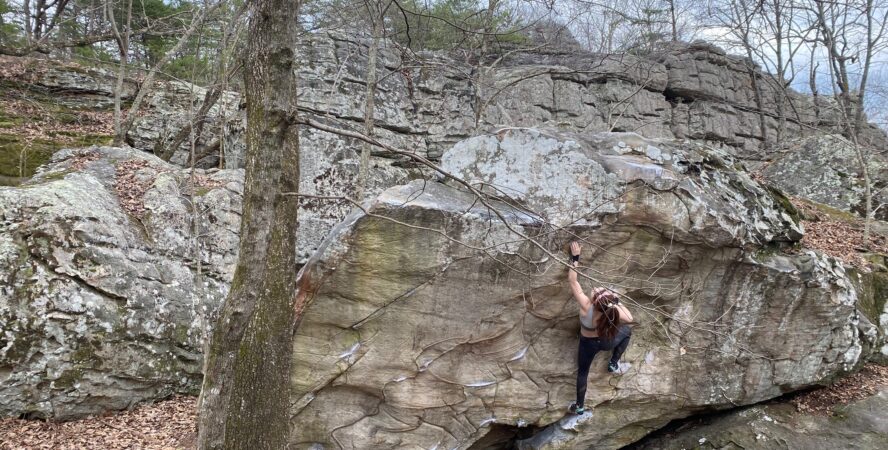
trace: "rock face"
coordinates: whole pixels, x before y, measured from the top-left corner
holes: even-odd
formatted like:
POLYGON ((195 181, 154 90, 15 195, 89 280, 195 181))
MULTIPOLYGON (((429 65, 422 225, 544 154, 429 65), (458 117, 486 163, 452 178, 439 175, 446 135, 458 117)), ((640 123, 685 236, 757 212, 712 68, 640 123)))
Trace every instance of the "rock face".
MULTIPOLYGON (((419 59, 405 57, 392 46, 382 48, 379 55, 380 80, 375 99, 375 136, 386 143, 436 160, 455 143, 497 126, 545 126, 581 132, 635 132, 650 138, 687 139, 722 148, 740 158, 758 165, 776 156, 766 151, 765 136, 773 142, 778 131, 777 109, 781 96, 767 76, 741 59, 705 43, 675 46, 646 57, 591 54, 566 43, 564 48, 513 53, 495 62, 500 55, 487 55, 478 66, 437 53, 421 53, 419 59), (762 101, 757 103, 751 77, 758 79, 762 101), (760 110, 764 110, 765 131, 761 131, 760 110)), ((342 128, 363 129, 369 41, 335 32, 322 31, 304 36, 297 57, 301 86, 299 104, 303 114, 342 128)), ((303 193, 354 198, 362 142, 306 128, 300 130, 304 177, 299 188, 303 193)), ((132 146, 150 152, 167 144, 204 100, 205 89, 173 81, 158 83, 127 138, 132 146)), ((238 94, 227 92, 207 114, 203 134, 196 144, 199 156, 198 167, 242 168, 244 117, 238 94)), ((786 100, 787 119, 783 132, 784 140, 802 137, 814 129, 829 130, 837 125, 836 110, 821 99, 818 104, 810 97, 790 92, 786 100)), ((300 260, 306 261, 323 238, 351 209, 349 202, 315 201, 300 213, 300 260)), ((373 149, 368 199, 384 189, 422 176, 409 162, 373 149)), ((190 143, 183 143, 171 160, 179 165, 188 161, 190 143)), ((80 81, 78 89, 86 92, 102 80, 80 81)), ((831 177, 829 169, 815 169, 812 176, 831 177)), ((878 144, 887 141, 877 130, 869 130, 878 144)), ((55 83, 57 77, 48 77, 46 83, 69 86, 73 83, 55 83)))
POLYGON ((884 255, 869 255, 868 259, 872 265, 872 270, 865 271, 854 268, 849 271, 849 277, 854 285, 858 298, 858 308, 861 313, 861 331, 866 334, 875 335, 874 341, 877 346, 873 349, 870 359, 881 364, 888 364, 888 312, 888 261, 884 255), (867 322, 871 323, 871 327, 867 326, 867 322))
POLYGON ((883 390, 874 396, 840 407, 834 415, 826 416, 797 413, 794 407, 785 403, 747 408, 667 436, 649 440, 638 446, 632 446, 633 450, 730 449, 742 448, 806 450, 816 448, 835 448, 868 450, 888 448, 888 424, 884 412, 888 405, 888 390, 883 390))
MULTIPOLYGON (((0 61, 5 65, 14 66, 22 63, 24 72, 20 75, 18 81, 24 81, 29 84, 21 87, 53 94, 56 101, 67 106, 78 108, 100 109, 113 107, 116 82, 116 74, 106 70, 91 68, 84 68, 74 64, 67 64, 40 59, 32 59, 4 57, 0 61)), ((130 80, 125 80, 121 97, 125 99, 130 99, 136 94, 136 83, 130 80)))
MULTIPOLYGON (((849 141, 839 136, 815 136, 790 142, 785 150, 761 168, 762 175, 771 183, 790 194, 802 197, 846 211, 855 211, 862 215, 865 215, 865 184, 857 154, 849 141)), ((873 208, 887 201, 883 188, 888 177, 888 161, 881 155, 867 153, 865 157, 867 161, 869 174, 873 181, 873 208)), ((877 214, 879 218, 884 220, 888 216, 883 207, 877 214)))
POLYGON ((174 392, 197 392, 202 378, 202 345, 207 321, 226 294, 236 261, 243 171, 197 172, 193 186, 188 172, 134 149, 96 148, 58 152, 51 163, 23 187, 0 189, 0 416, 72 418, 126 407, 136 402, 164 397, 174 392), (198 213, 196 225, 192 223, 192 204, 198 213), (201 236, 198 248, 193 235, 201 236))
MULTIPOLYGON (((178 132, 187 126, 192 116, 196 116, 206 96, 207 89, 188 83, 176 81, 162 81, 146 96, 143 114, 136 117, 127 136, 128 144, 136 148, 161 155, 161 150, 170 145, 178 132)), ((244 166, 245 143, 244 139, 245 117, 240 109, 241 95, 235 92, 227 91, 222 94, 203 119, 203 126, 200 136, 195 143, 196 166, 204 168, 220 167, 231 168, 240 168, 244 166)), ((184 166, 189 166, 191 147, 190 141, 187 137, 170 159, 172 163, 184 166)))
MULTIPOLYGON (((439 54, 423 53, 421 61, 406 60, 392 49, 383 49, 378 60, 384 75, 375 98, 376 135, 389 144, 436 160, 457 142, 499 126, 546 126, 586 133, 603 131, 634 132, 649 138, 686 139, 721 148, 742 160, 757 163, 775 157, 765 150, 765 135, 773 142, 779 129, 776 112, 781 95, 758 69, 752 70, 761 85, 766 132, 762 132, 758 105, 746 61, 710 45, 697 43, 675 47, 649 57, 591 54, 576 50, 525 53, 517 52, 494 64, 490 61, 480 69, 439 54)), ((328 31, 306 36, 298 56, 302 86, 299 103, 305 114, 340 127, 361 129, 364 113, 368 43, 328 31)), ((301 190, 313 194, 354 197, 361 143, 307 128, 302 128, 303 160, 311 161, 315 176, 302 181, 301 190)), ((786 100, 787 119, 782 139, 798 138, 816 129, 827 130, 839 123, 834 108, 792 91, 786 100)), ((302 230, 311 230, 299 239, 303 261, 317 248, 320 239, 351 209, 349 204, 326 202, 302 214, 302 230)), ((402 169, 404 162, 377 151, 372 159, 377 183, 368 190, 373 196, 385 188, 419 176, 402 169)), ((829 170, 813 170, 814 177, 829 170)))
POLYGON ((646 140, 631 134, 569 134, 551 131, 508 130, 463 141, 442 157, 444 168, 499 195, 483 202, 464 190, 446 184, 418 181, 389 189, 368 205, 368 213, 356 210, 334 229, 299 275, 300 294, 312 298, 294 341, 293 443, 298 449, 321 443, 325 448, 576 448, 619 448, 676 418, 697 412, 753 403, 825 381, 857 364, 862 352, 854 292, 840 264, 811 252, 784 254, 778 248, 799 238, 799 227, 779 199, 739 170, 728 154, 699 147, 646 140), (566 415, 566 408, 575 395, 577 308, 568 288, 563 258, 565 245, 574 238, 585 242, 584 273, 596 280, 584 285, 608 285, 625 294, 638 322, 625 358, 630 370, 620 378, 606 375, 602 355, 594 362, 586 401, 593 411, 581 417, 566 415))
MULTIPOLYGON (((591 54, 580 51, 518 52, 480 69, 439 54, 422 53, 422 61, 405 61, 400 54, 385 48, 380 52, 380 70, 387 74, 381 81, 375 101, 376 135, 385 142, 436 160, 455 143, 496 126, 546 126, 583 132, 612 131, 635 132, 649 138, 683 138, 722 148, 741 158, 770 159, 762 152, 764 140, 747 62, 704 43, 671 48, 651 57, 591 54)), ((343 127, 360 129, 363 120, 368 43, 328 31, 306 36, 298 56, 302 88, 298 102, 306 115, 343 127)), ((353 197, 361 143, 307 128, 302 128, 303 160, 317 168, 316 176, 303 180, 300 189, 306 193, 353 197)), ((785 125, 784 138, 797 137, 814 127, 829 129, 837 120, 832 107, 815 107, 812 98, 792 92, 786 102, 793 107, 785 125)), ((312 230, 299 239, 303 261, 317 248, 319 241, 351 208, 347 203, 319 203, 301 216, 302 230, 312 230)), ((419 176, 401 169, 404 163, 379 152, 372 159, 377 184, 369 189, 371 196, 385 188, 419 176)), ((766 134, 773 140, 779 127, 774 112, 780 96, 761 79, 766 134)), ((756 68, 755 77, 765 77, 756 68)))

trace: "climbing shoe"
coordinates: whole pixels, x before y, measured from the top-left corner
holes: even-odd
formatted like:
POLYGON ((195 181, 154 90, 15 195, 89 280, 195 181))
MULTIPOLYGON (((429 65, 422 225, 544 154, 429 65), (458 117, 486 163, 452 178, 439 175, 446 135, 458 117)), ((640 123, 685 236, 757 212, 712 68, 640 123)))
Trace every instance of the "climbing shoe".
POLYGON ((579 415, 581 415, 585 413, 585 408, 582 406, 578 406, 576 405, 578 404, 574 403, 570 405, 569 410, 572 413, 579 415))
POLYGON ((609 361, 608 367, 607 369, 609 373, 613 373, 622 374, 621 368, 620 368, 619 364, 611 361, 610 363, 609 361))

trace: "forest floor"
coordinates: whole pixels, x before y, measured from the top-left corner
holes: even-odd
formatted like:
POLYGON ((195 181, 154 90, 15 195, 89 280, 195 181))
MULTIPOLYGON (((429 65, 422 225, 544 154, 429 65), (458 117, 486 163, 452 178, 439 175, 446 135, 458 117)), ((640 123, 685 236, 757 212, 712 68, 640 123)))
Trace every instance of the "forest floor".
POLYGON ((834 407, 846 404, 872 396, 888 385, 888 367, 870 363, 866 365, 859 371, 853 374, 839 379, 831 386, 804 392, 793 397, 790 401, 799 412, 828 415, 833 412, 834 407))
POLYGON ((868 242, 864 238, 864 220, 850 213, 797 197, 793 199, 793 204, 801 214, 805 229, 805 233, 801 242, 803 247, 816 250, 860 268, 866 267, 874 262, 866 259, 865 254, 872 253, 888 255, 888 235, 882 226, 872 229, 868 242))
POLYGON ((191 449, 196 447, 196 397, 178 396, 157 403, 141 405, 129 411, 61 423, 35 420, 0 419, 0 450, 65 450, 98 449, 116 450, 121 449, 158 450, 191 449))

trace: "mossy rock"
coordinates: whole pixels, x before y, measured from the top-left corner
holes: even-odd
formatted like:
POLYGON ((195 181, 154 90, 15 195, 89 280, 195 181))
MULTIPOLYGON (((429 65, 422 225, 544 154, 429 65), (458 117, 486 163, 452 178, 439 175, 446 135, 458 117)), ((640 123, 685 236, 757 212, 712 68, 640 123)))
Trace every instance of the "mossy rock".
POLYGON ((83 377, 83 370, 78 368, 74 368, 76 369, 67 370, 61 373, 59 377, 53 382, 55 388, 64 390, 73 388, 76 383, 80 381, 83 377))
POLYGON ((0 99, 14 99, 7 92, 20 92, 14 98, 21 98, 22 94, 34 108, 16 108, 13 102, 5 103, 1 101, 0 114, 0 185, 17 185, 33 175, 37 168, 48 161, 54 152, 60 149, 83 147, 99 144, 111 144, 112 138, 108 135, 79 132, 75 128, 71 131, 47 131, 39 137, 33 138, 26 136, 21 127, 25 124, 32 124, 43 130, 57 129, 60 125, 70 129, 82 121, 82 110, 101 110, 103 109, 74 107, 62 103, 60 95, 32 85, 4 78, 0 83, 0 99))
POLYGON ((860 217, 848 211, 846 211, 824 204, 811 201, 809 203, 813 206, 820 212, 832 219, 842 221, 851 222, 860 220, 860 217))
POLYGON ((851 269, 849 275, 851 280, 855 285, 858 295, 858 308, 872 323, 877 324, 888 300, 888 273, 884 272, 874 271, 867 273, 860 272, 856 269, 851 269))
POLYGON ((767 184, 766 188, 772 195, 772 196, 783 208, 789 215, 793 221, 793 222, 797 224, 801 222, 802 216, 801 212, 797 209, 789 198, 780 190, 767 184))
MULTIPOLYGON (((16 179, 31 177, 39 167, 47 162, 55 152, 63 148, 84 147, 95 145, 109 144, 112 140, 111 136, 91 134, 58 133, 50 139, 39 138, 29 141, 18 135, 0 133, 0 176, 16 179)), ((18 180, 10 180, 6 185, 13 184, 18 180)), ((4 178, 0 178, 1 183, 4 178)))

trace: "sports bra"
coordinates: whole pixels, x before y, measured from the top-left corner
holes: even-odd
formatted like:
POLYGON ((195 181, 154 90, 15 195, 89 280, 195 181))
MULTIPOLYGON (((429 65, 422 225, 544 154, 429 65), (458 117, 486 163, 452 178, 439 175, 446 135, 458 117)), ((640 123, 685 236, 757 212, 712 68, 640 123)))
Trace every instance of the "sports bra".
POLYGON ((591 305, 585 316, 580 310, 580 323, 582 328, 589 331, 595 331, 597 330, 595 322, 596 320, 596 309, 594 305, 591 305))

